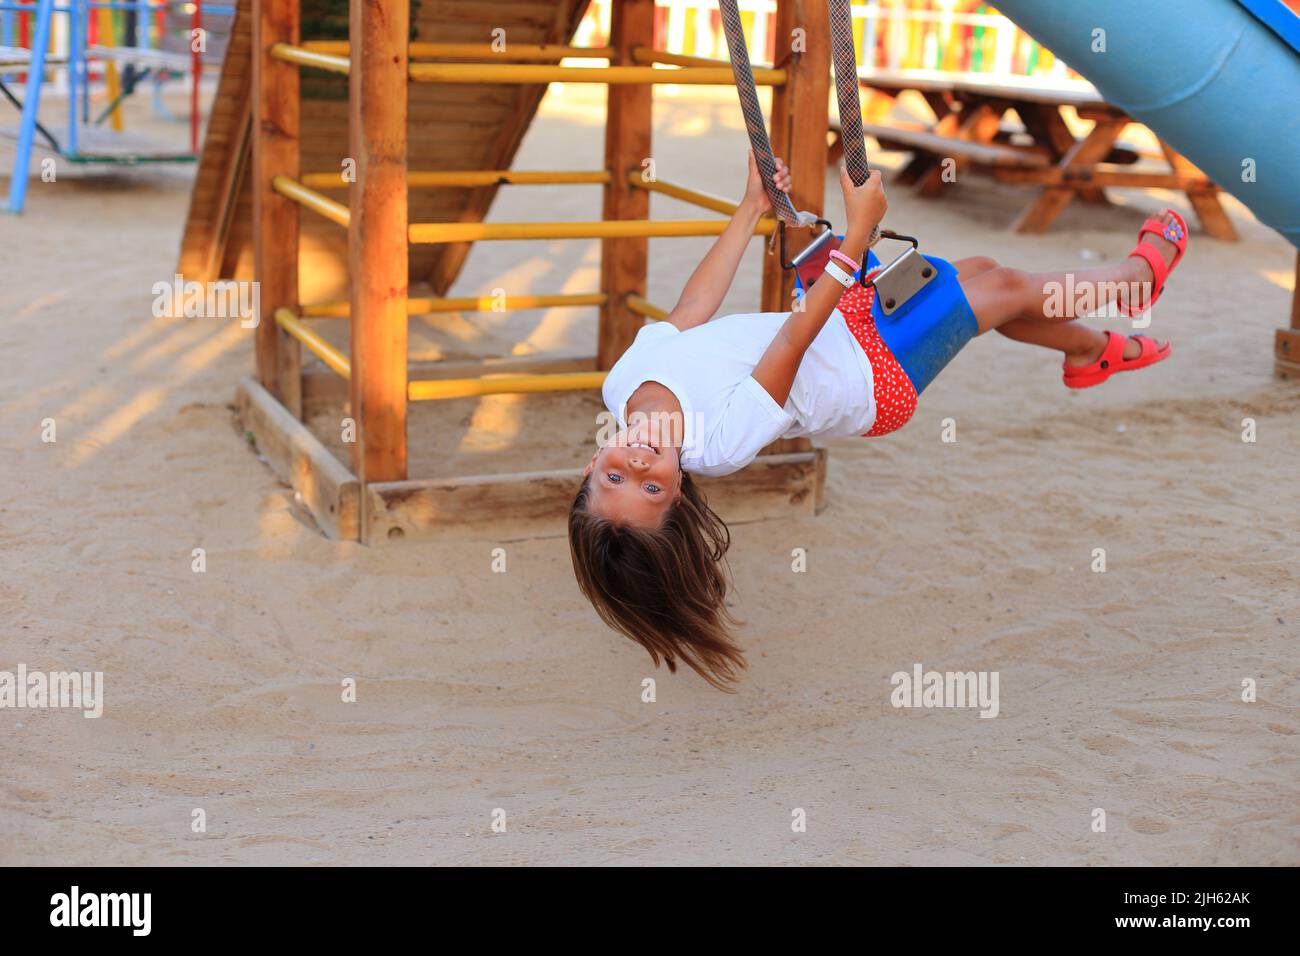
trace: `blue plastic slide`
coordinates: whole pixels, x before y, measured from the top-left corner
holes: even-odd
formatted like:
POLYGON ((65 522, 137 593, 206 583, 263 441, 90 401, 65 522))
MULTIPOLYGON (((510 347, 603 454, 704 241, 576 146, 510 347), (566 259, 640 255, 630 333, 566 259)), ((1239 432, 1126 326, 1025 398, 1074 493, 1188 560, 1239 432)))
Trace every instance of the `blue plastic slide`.
POLYGON ((1278 0, 994 0, 995 7, 1091 81, 1104 97, 1155 131, 1294 245, 1300 249, 1300 18, 1278 0))

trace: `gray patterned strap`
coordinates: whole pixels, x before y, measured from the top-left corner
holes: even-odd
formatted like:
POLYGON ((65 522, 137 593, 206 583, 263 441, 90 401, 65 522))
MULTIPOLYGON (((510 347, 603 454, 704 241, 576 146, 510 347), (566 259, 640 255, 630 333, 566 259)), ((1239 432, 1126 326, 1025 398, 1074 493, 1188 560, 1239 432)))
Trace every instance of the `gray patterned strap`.
MULTIPOLYGON (((869 178, 870 168, 866 154, 861 109, 850 0, 827 0, 831 31, 834 72, 845 166, 853 183, 859 187, 869 178)), ((873 247, 880 237, 880 228, 878 224, 867 243, 873 247)))
POLYGON ((758 97, 742 23, 736 0, 718 0, 736 86, 749 138, 764 187, 775 213, 780 220, 794 226, 815 225, 817 217, 810 213, 797 211, 787 194, 778 189, 775 183, 776 168, 775 159, 758 97))

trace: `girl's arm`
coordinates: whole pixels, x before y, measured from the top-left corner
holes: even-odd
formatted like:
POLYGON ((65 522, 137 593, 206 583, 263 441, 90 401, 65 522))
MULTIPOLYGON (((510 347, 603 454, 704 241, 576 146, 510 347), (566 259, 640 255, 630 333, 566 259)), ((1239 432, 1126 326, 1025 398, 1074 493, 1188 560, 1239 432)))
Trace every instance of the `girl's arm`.
MULTIPOLYGON (((665 320, 682 331, 706 323, 715 315, 731 285, 744 252, 759 220, 771 208, 751 151, 749 155, 749 177, 745 195, 735 214, 688 280, 675 306, 665 320)), ((790 187, 789 172, 781 160, 777 159, 776 185, 786 192, 790 187)))
MULTIPOLYGON (((831 276, 823 274, 804 296, 804 309, 792 312, 754 369, 753 377, 779 405, 784 405, 804 355, 834 310, 845 288, 831 276)), ((860 187, 855 187, 845 170, 841 166, 841 181, 849 225, 840 248, 845 255, 859 261, 872 231, 883 218, 887 205, 878 171, 872 171, 868 180, 860 187)))

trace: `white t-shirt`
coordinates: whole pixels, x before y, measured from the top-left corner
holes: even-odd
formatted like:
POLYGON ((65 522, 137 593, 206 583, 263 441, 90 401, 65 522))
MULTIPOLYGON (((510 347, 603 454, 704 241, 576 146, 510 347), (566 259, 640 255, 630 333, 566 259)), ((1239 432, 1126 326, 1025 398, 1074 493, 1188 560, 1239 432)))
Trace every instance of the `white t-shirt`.
POLYGON ((603 387, 603 402, 626 428, 625 406, 630 396, 646 381, 659 382, 674 394, 684 411, 683 470, 707 476, 727 475, 744 467, 768 444, 779 438, 860 436, 870 430, 876 418, 870 361, 836 309, 805 354, 784 407, 780 406, 752 376, 753 370, 790 313, 739 314, 721 317, 683 332, 666 321, 647 324, 609 372, 603 387))

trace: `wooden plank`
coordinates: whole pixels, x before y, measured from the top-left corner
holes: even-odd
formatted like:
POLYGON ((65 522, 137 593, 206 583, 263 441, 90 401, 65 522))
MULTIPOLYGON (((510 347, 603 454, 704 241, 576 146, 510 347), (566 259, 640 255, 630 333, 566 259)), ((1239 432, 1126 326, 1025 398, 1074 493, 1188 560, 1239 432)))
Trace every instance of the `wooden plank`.
POLYGON ((1295 283, 1291 307, 1290 328, 1277 330, 1275 340, 1276 371, 1279 377, 1300 381, 1300 251, 1296 253, 1295 283))
POLYGON ((409 4, 390 0, 353 0, 350 7, 351 70, 349 75, 350 155, 356 162, 356 178, 351 190, 348 256, 351 279, 351 410, 357 424, 357 439, 353 447, 353 469, 362 483, 405 480, 407 473, 407 323, 406 306, 408 275, 406 162, 407 156, 407 44, 409 40, 409 4))
POLYGON ((1293 292, 1292 306, 1290 327, 1293 329, 1300 329, 1300 251, 1297 250, 1295 276, 1295 281, 1293 292))
POLYGON ((259 283, 261 314, 255 337, 258 380, 296 416, 301 412, 300 380, 301 350, 297 341, 285 334, 273 320, 275 309, 285 307, 296 313, 298 304, 299 206, 271 190, 271 177, 281 174, 297 179, 299 168, 299 68, 269 57, 269 47, 278 42, 296 44, 299 37, 298 0, 253 0, 253 49, 257 51, 253 71, 253 211, 254 279, 259 283))
MULTIPOLYGON (((477 144, 449 152, 437 139, 428 150, 411 153, 412 168, 435 168, 425 157, 441 156, 447 168, 509 169, 547 88, 539 85, 469 87, 481 96, 508 96, 508 109, 495 132, 477 144)), ((504 26, 518 43, 570 43, 587 7, 587 0, 563 0, 544 5, 547 16, 529 23, 506 19, 509 8, 496 3, 485 6, 484 12, 493 27, 504 26)), ((462 268, 472 244, 456 243, 438 247, 420 247, 412 255, 412 275, 426 277, 435 295, 445 294, 462 268)), ((458 208, 453 215, 428 215, 422 204, 428 201, 428 193, 418 194, 410 208, 419 221, 483 221, 500 187, 495 185, 457 193, 458 208)), ((437 16, 436 29, 421 36, 449 42, 460 40, 482 41, 488 31, 475 25, 473 34, 455 35, 450 31, 463 26, 464 8, 428 8, 421 7, 422 24, 437 16)), ((413 84, 411 99, 439 104, 451 94, 446 84, 413 84)), ((429 130, 436 135, 438 130, 430 124, 429 130)))
POLYGON ((236 214, 239 195, 244 182, 251 151, 252 121, 252 104, 246 96, 242 104, 242 113, 234 118, 233 133, 229 146, 224 155, 225 166, 222 170, 219 186, 212 205, 211 241, 203 268, 203 282, 216 281, 220 276, 221 265, 224 260, 232 222, 236 214))
MULTIPOLYGON (((484 534, 496 534, 500 526, 517 536, 564 535, 564 521, 583 477, 581 468, 558 470, 433 480, 373 483, 366 486, 366 525, 364 541, 372 542, 445 531, 459 526, 474 525, 484 534)), ((698 480, 712 507, 730 523, 815 513, 819 484, 822 480, 819 451, 761 456, 740 472, 726 477, 698 480)))
POLYGON ((1057 166, 1039 169, 1016 169, 996 168, 991 172, 1000 181, 1012 183, 1028 183, 1073 189, 1081 193, 1091 188, 1109 187, 1187 190, 1203 187, 1206 182, 1202 177, 1182 175, 1176 173, 1131 171, 1084 167, 1064 169, 1057 166))
POLYGON ((939 157, 961 157, 982 165, 1015 168, 1040 169, 1050 165, 1049 160, 1040 153, 1009 146, 945 136, 933 132, 878 124, 864 124, 864 132, 877 140, 883 148, 926 152, 939 157))
POLYGON ((277 475, 301 495, 302 500, 326 535, 334 540, 358 540, 360 528, 360 486, 358 481, 319 441, 303 424, 252 378, 245 378, 238 386, 236 396, 237 417, 244 431, 252 436, 257 451, 265 458, 277 475))
MULTIPOLYGON (((611 180, 603 189, 602 219, 607 220, 636 220, 649 218, 649 192, 631 186, 627 174, 643 172, 642 162, 651 157, 653 88, 648 85, 610 85, 607 89, 607 99, 604 168, 612 172, 611 180)), ((628 347, 644 323, 644 318, 627 307, 626 296, 645 297, 649 244, 646 238, 602 239, 600 288, 609 297, 599 313, 597 360, 599 369, 609 369, 628 347)), ((611 65, 634 65, 634 48, 653 46, 655 0, 627 0, 612 7, 610 44, 614 51, 611 65)))
POLYGON ((1275 360, 1275 375, 1280 379, 1286 381, 1294 381, 1300 383, 1300 363, 1293 363, 1280 360, 1275 360))
MULTIPOLYGON (((971 147, 1000 151, 1006 148, 992 145, 1001 124, 1001 118, 1008 108, 1004 101, 991 101, 967 102, 961 113, 961 120, 957 136, 949 141, 950 154, 943 158, 952 160, 951 172, 954 183, 961 170, 968 168, 973 160, 969 153, 971 147), (956 142, 963 146, 952 146, 956 142)), ((919 183, 918 192, 924 196, 937 196, 947 184, 942 163, 927 172, 919 183)), ((1020 156, 995 155, 993 162, 1019 162, 1020 156)))
MULTIPOLYGON (((217 204, 233 171, 241 170, 247 166, 247 156, 232 152, 233 144, 241 137, 234 128, 238 125, 246 127, 249 121, 249 92, 251 84, 252 0, 239 0, 231 26, 222 72, 208 118, 206 134, 187 213, 176 271, 188 280, 206 282, 221 278, 220 267, 223 257, 221 224, 230 222, 217 204)), ((248 151, 246 129, 239 149, 248 151)))
POLYGON ((1277 329, 1275 337, 1275 356, 1278 361, 1300 364, 1300 329, 1292 328, 1290 329, 1277 329))
POLYGON ((897 93, 908 89, 928 93, 957 93, 983 97, 1089 108, 1105 106, 1104 100, 1092 85, 1078 80, 1055 83, 1044 82, 1038 78, 1022 78, 1002 77, 995 79, 986 74, 911 70, 865 69, 859 68, 859 80, 861 84, 884 91, 897 93))

